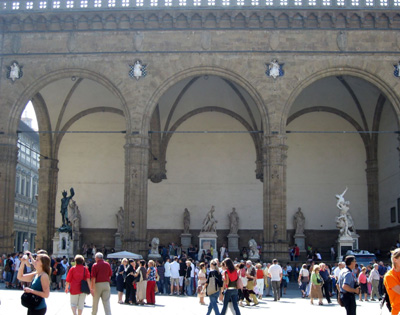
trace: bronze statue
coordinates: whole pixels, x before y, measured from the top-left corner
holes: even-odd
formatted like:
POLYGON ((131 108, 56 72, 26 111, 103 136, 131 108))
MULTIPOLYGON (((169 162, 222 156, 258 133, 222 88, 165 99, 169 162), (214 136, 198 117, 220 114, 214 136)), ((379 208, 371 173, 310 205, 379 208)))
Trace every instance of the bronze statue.
POLYGON ((64 190, 62 193, 63 197, 61 200, 61 212, 60 210, 62 217, 62 226, 65 226, 70 225, 70 222, 68 218, 68 206, 70 201, 74 195, 74 190, 72 187, 70 190, 70 195, 71 196, 67 197, 67 192, 64 190))

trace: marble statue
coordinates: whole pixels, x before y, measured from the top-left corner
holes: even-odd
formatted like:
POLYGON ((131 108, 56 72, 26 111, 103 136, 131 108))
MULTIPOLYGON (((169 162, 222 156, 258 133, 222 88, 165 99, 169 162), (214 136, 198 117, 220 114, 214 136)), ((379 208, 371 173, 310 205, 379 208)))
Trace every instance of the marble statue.
POLYGON ((118 232, 121 236, 123 234, 124 218, 124 211, 123 207, 120 207, 120 208, 117 214, 116 213, 117 223, 117 234, 118 232))
POLYGON ((228 215, 229 219, 230 229, 230 234, 237 234, 238 232, 239 218, 235 208, 232 208, 232 212, 228 215))
POLYGON ((68 225, 69 225, 70 222, 68 218, 68 208, 70 201, 75 194, 73 188, 71 188, 70 191, 70 195, 71 196, 67 197, 67 192, 64 190, 62 193, 63 197, 61 200, 61 212, 60 210, 62 217, 62 226, 64 227, 68 225))
POLYGON ((301 234, 300 235, 304 234, 305 222, 305 218, 303 213, 302 212, 300 206, 294 216, 294 226, 296 230, 295 233, 297 235, 301 234))
POLYGON ((348 189, 347 187, 341 195, 336 195, 337 200, 338 199, 336 207, 340 210, 340 213, 338 217, 336 217, 336 227, 339 228, 340 232, 339 236, 341 237, 352 236, 352 232, 353 233, 357 232, 355 231, 354 222, 351 215, 349 211, 349 207, 350 203, 349 201, 345 201, 344 196, 348 189))
POLYGON ((155 255, 159 254, 159 239, 160 238, 154 237, 151 242, 151 249, 150 254, 155 254, 155 255))
POLYGON ((189 234, 190 222, 190 213, 187 208, 185 208, 184 213, 183 220, 184 230, 184 234, 189 234))
POLYGON ((259 251, 257 247, 257 242, 253 239, 255 238, 251 238, 248 243, 249 249, 249 258, 252 259, 258 259, 260 258, 259 251))
POLYGON ((80 230, 81 215, 80 212, 79 208, 75 201, 71 199, 69 205, 71 215, 70 216, 71 220, 70 220, 72 228, 72 232, 79 232, 80 230))
POLYGON ((213 213, 215 212, 215 208, 213 205, 210 210, 207 214, 206 217, 203 221, 203 226, 201 230, 201 232, 216 232, 216 223, 219 221, 215 220, 213 213))

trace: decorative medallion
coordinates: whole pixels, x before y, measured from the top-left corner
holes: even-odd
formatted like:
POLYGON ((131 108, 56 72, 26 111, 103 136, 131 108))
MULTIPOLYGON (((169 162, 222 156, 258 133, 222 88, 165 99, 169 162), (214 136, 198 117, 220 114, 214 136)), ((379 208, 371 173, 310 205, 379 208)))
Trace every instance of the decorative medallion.
POLYGON ((22 65, 21 67, 17 61, 13 61, 10 66, 7 67, 7 78, 15 82, 15 80, 20 79, 23 75, 22 69, 23 67, 22 65))
POLYGON ((400 60, 397 64, 393 65, 394 67, 394 76, 399 78, 400 76, 400 60))
POLYGON ((275 59, 270 62, 272 63, 266 64, 267 71, 265 72, 268 77, 271 77, 275 79, 284 75, 283 67, 284 63, 279 64, 277 60, 275 59))
POLYGON ((138 81, 141 77, 145 77, 147 74, 147 68, 146 70, 147 65, 143 64, 142 63, 140 60, 136 60, 134 64, 133 65, 129 65, 130 68, 129 75, 132 78, 136 78, 138 81))

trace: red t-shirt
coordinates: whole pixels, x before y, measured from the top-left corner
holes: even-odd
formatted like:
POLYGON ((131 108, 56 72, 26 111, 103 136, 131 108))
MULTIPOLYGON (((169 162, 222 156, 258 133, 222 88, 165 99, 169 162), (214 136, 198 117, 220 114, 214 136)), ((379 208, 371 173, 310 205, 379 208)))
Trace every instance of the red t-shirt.
POLYGON ((264 277, 264 273, 262 269, 257 269, 256 278, 257 279, 263 279, 264 277))
POLYGON ((73 295, 81 294, 81 280, 86 280, 91 277, 90 276, 88 268, 87 268, 82 265, 77 265, 69 269, 66 279, 66 282, 70 283, 70 294, 73 295))
POLYGON ((109 263, 108 263, 103 260, 99 260, 98 262, 93 265, 91 273, 91 278, 96 278, 95 283, 104 282, 109 282, 112 275, 112 271, 110 266, 109 263))

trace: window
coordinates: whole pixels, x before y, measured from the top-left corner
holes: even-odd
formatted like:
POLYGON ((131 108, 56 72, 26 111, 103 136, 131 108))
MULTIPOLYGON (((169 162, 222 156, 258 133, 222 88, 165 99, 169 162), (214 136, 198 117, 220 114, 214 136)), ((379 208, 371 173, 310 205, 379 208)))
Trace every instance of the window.
POLYGON ((394 6, 400 6, 400 0, 394 0, 394 6))
POLYGON ((315 6, 316 4, 316 0, 309 0, 309 6, 315 6))
POLYGON ((187 2, 186 4, 186 0, 179 0, 179 6, 186 6, 187 2))
POLYGON ((20 176, 17 176, 16 179, 16 193, 19 194, 20 192, 20 176))
POLYGON ((354 6, 359 6, 359 0, 351 0, 351 5, 354 6))
POLYGON ((374 1, 372 0, 366 0, 366 6, 373 6, 374 5, 374 1))
POLYGON ((215 6, 215 0, 208 0, 208 5, 211 6, 215 6))
POLYGON ((122 0, 122 7, 128 7, 129 5, 129 0, 122 0))
POLYGON ((288 4, 288 0, 280 0, 280 5, 283 6, 287 6, 288 4))
POLYGON ((382 6, 386 6, 384 7, 388 6, 388 0, 380 0, 380 5, 382 6))
POLYGON ((251 0, 251 5, 254 6, 258 6, 259 4, 259 0, 251 0))
POLYGON ((237 0, 237 5, 239 6, 243 6, 244 4, 244 0, 237 0))
POLYGON ((81 8, 87 8, 88 6, 88 0, 81 0, 80 4, 81 8))
POLYGON ((136 5, 137 7, 141 7, 145 4, 142 2, 145 0, 136 0, 136 5))
POLYGON ((21 183, 21 195, 25 195, 25 178, 22 178, 21 183))
POLYGON ((27 10, 32 9, 33 9, 33 2, 27 2, 26 5, 26 9, 29 9, 27 10))
POLYGON ((266 0, 266 5, 268 6, 272 6, 273 4, 273 0, 266 0))
POLYGON ((201 0, 194 0, 193 3, 194 6, 201 6, 201 0))
POLYGON ((31 197, 30 194, 30 185, 31 183, 29 179, 27 179, 26 184, 26 195, 27 197, 31 197))
POLYGON ((60 3, 62 2, 58 1, 53 1, 53 8, 55 9, 59 9, 60 7, 60 3))
POLYGON ((294 5, 297 6, 301 6, 302 4, 302 0, 294 0, 294 5))
POLYGON ((165 6, 172 6, 172 0, 165 0, 165 6))
POLYGON ((19 10, 20 4, 19 2, 13 2, 12 5, 12 10, 19 10))
POLYGON ((230 0, 222 0, 222 5, 225 6, 229 6, 230 4, 230 0))
POLYGON ((330 6, 331 4, 331 0, 323 0, 322 4, 323 2, 323 6, 330 6))
POLYGON ((46 1, 43 1, 39 2, 39 8, 42 9, 46 9, 47 5, 47 2, 46 1))
POLYGON ((108 0, 108 7, 115 7, 116 3, 116 0, 108 0))
POLYGON ((97 8, 101 7, 102 5, 102 4, 101 0, 94 0, 94 7, 97 8))
POLYGON ((158 6, 158 0, 150 0, 150 6, 158 6))

